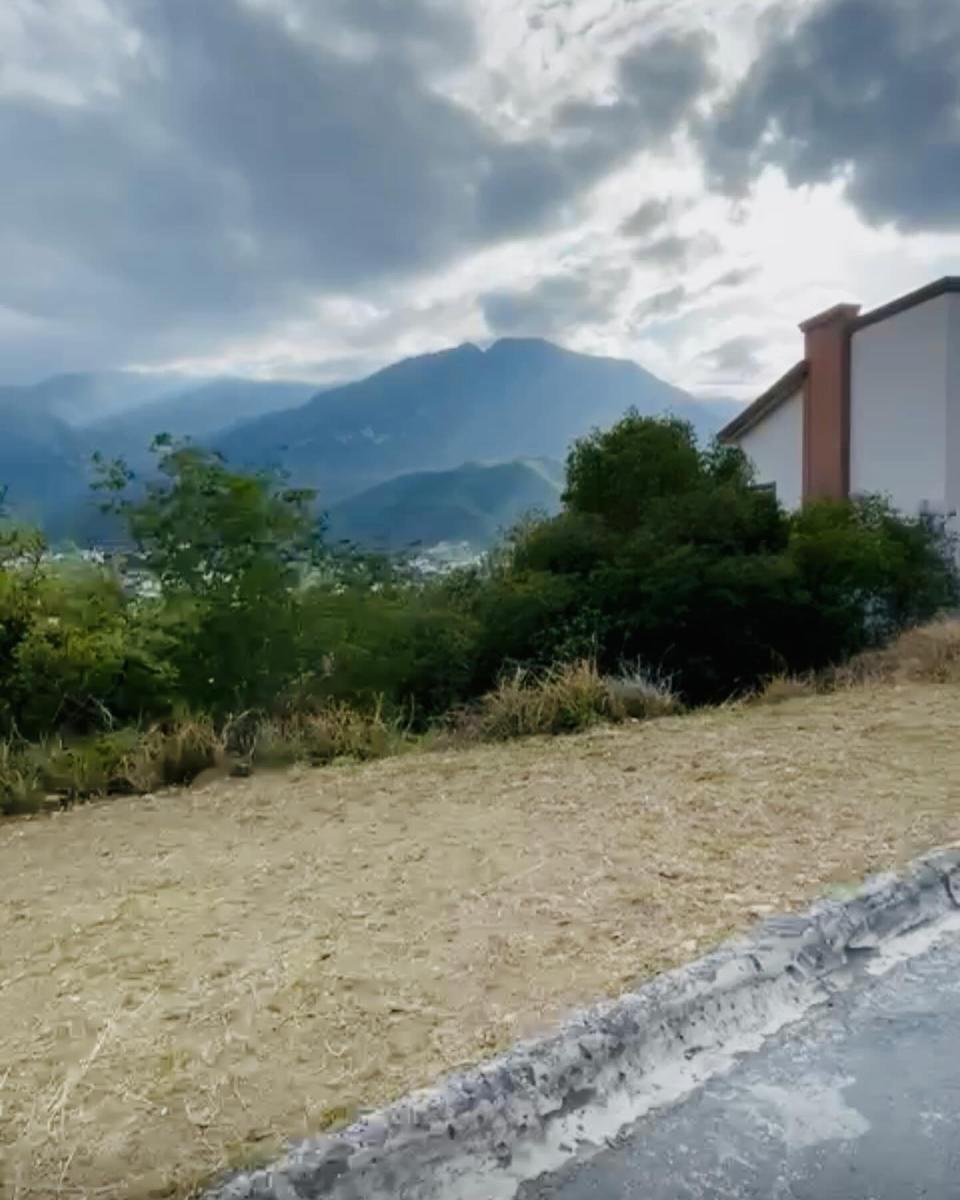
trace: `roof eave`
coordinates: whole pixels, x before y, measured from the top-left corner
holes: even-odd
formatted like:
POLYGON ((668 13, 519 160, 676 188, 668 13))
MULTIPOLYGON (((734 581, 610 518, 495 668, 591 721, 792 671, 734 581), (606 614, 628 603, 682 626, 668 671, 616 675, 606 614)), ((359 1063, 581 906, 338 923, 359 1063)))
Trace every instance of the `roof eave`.
POLYGON ((805 358, 793 366, 765 392, 728 423, 718 434, 718 439, 724 443, 734 442, 741 437, 782 404, 793 396, 804 383, 807 373, 807 363, 805 358))

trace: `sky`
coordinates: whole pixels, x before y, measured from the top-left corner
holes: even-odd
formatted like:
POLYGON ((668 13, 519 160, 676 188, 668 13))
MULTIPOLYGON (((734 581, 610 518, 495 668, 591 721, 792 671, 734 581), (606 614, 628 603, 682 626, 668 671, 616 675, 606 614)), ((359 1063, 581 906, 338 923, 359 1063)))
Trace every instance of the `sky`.
POLYGON ((960 272, 960 3, 956 0, 1 0, 0 16, 0 382, 25 382, 62 371, 130 367, 330 381, 355 377, 401 357, 502 336, 542 336, 579 351, 629 358, 698 395, 750 397, 800 357, 798 322, 842 300, 874 306, 942 275, 960 272))

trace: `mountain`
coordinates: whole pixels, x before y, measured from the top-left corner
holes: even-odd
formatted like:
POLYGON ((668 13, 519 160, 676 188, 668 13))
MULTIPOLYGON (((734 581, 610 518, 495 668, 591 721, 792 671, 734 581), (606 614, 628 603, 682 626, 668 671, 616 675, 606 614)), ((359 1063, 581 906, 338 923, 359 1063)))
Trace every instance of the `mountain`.
POLYGON ((201 440, 235 425, 277 410, 293 409, 319 393, 315 383, 219 378, 209 382, 166 394, 126 411, 92 423, 85 429, 85 436, 92 449, 98 449, 109 457, 122 456, 135 466, 149 461, 149 445, 159 432, 201 440))
POLYGON ((521 458, 564 458, 572 441, 593 427, 612 425, 631 405, 648 416, 668 412, 689 419, 703 436, 717 431, 731 413, 702 403, 631 362, 578 354, 538 339, 504 339, 483 350, 471 344, 402 361, 365 379, 329 390, 294 410, 275 413, 239 426, 216 440, 215 445, 236 465, 283 466, 297 484, 317 486, 322 503, 330 504, 399 475, 422 471, 451 470, 466 461, 511 461, 521 458))
POLYGON ((262 381, 224 378, 201 382, 182 375, 115 372, 62 374, 31 385, 0 386, 0 486, 8 489, 6 507, 22 519, 42 522, 52 536, 83 535, 104 524, 95 518, 96 509, 88 493, 91 454, 98 449, 108 457, 122 456, 138 470, 150 463, 149 444, 158 432, 202 440, 225 428, 278 409, 288 409, 318 394, 316 384, 262 381))
POLYGON ((31 385, 0 387, 0 406, 14 404, 43 411, 71 426, 80 427, 100 421, 156 399, 171 391, 181 391, 193 381, 179 374, 109 371, 92 373, 76 373, 53 376, 31 385))
POLYGON ((42 522, 71 504, 85 489, 85 458, 80 440, 68 424, 50 413, 0 394, 0 489, 6 489, 4 508, 21 519, 33 522, 42 522))
POLYGON ((468 463, 449 471, 411 473, 379 484, 334 506, 328 514, 328 538, 350 541, 374 551, 396 551, 416 546, 431 547, 441 543, 467 543, 480 549, 493 543, 500 533, 532 509, 552 514, 559 511, 563 477, 562 465, 548 460, 524 460, 488 465, 468 463))

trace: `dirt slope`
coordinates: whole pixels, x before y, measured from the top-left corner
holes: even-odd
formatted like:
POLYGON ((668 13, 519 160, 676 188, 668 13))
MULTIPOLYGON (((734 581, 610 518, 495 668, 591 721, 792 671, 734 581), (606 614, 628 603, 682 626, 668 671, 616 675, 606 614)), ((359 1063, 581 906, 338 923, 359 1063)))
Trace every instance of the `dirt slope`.
POLYGON ((0 1196, 151 1197, 185 1194, 200 1179, 274 1150, 283 1137, 303 1135, 427 1081, 442 1070, 482 1057, 567 1010, 693 955, 772 908, 789 907, 960 835, 960 688, 919 684, 794 699, 778 706, 721 710, 571 738, 412 756, 373 764, 217 783, 205 790, 99 804, 57 817, 0 823, 0 1196))

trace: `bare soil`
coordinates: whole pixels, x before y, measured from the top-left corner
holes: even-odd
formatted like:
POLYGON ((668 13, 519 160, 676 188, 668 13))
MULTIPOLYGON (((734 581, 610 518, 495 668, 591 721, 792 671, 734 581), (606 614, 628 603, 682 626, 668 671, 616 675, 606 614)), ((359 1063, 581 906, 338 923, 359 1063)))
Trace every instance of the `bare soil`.
POLYGON ((4 1198, 181 1196, 218 1172, 270 1155, 287 1138, 313 1133, 556 1021, 565 1011, 688 959, 771 910, 802 906, 821 893, 960 837, 960 687, 910 683, 790 699, 775 706, 730 708, 575 737, 407 756, 374 764, 216 782, 203 789, 97 804, 58 816, 0 823, 0 1193, 4 1198))

